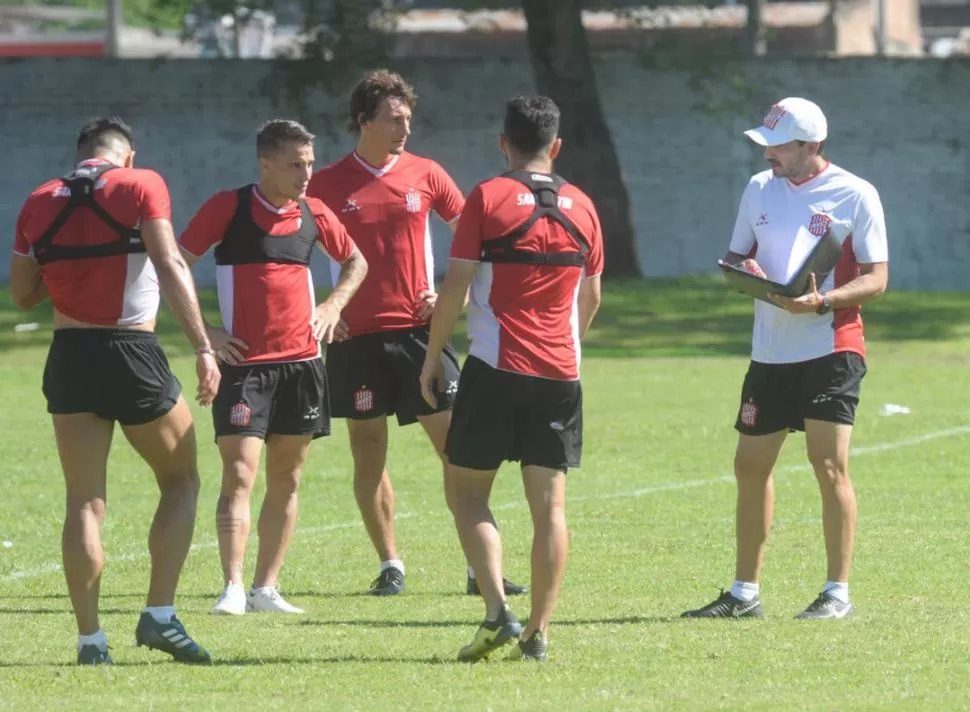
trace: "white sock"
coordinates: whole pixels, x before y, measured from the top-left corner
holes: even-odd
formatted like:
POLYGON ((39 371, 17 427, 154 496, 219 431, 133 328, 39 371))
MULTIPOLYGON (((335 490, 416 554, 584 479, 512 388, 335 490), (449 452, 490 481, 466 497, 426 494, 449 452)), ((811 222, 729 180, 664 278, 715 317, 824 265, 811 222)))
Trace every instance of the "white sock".
POLYGON ((175 614, 175 608, 173 604, 168 606, 148 607, 143 608, 143 613, 149 613, 157 623, 169 623, 175 614))
POLYGON ((95 645, 102 651, 107 650, 107 642, 106 637, 102 629, 99 629, 96 633, 89 635, 79 635, 77 645, 79 652, 83 646, 90 645, 95 645))
POLYGON ((843 603, 849 603, 849 586, 847 582, 840 582, 826 581, 823 588, 823 592, 829 595, 843 603))
POLYGON ((470 565, 467 568, 468 579, 475 580, 476 577, 473 569, 470 565))
POLYGON ((386 569, 393 568, 398 569, 403 575, 405 571, 405 568, 402 560, 398 559, 393 559, 386 561, 382 561, 380 565, 379 573, 383 573, 386 569))
POLYGON ((730 590, 731 595, 735 598, 745 602, 750 602, 758 598, 760 587, 759 583, 746 582, 738 580, 734 580, 730 590))

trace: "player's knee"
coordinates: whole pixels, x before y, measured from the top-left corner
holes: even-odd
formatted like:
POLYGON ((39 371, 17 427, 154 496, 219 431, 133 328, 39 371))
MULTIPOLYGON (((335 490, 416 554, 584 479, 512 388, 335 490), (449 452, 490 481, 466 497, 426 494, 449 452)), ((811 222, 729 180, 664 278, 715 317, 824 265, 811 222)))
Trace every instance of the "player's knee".
POLYGON ((298 490, 300 481, 300 468, 291 468, 290 469, 271 473, 267 471, 267 494, 276 497, 290 497, 296 494, 298 490))
POLYGON ((222 491, 224 494, 243 493, 248 493, 252 490, 256 476, 255 468, 245 461, 240 459, 224 462, 222 481, 222 491))
POLYGON ((849 482, 848 473, 848 463, 828 452, 819 452, 809 450, 808 457, 820 485, 843 486, 849 482))
POLYGON ((761 481, 766 480, 770 477, 774 462, 758 453, 751 452, 740 447, 735 454, 734 463, 734 473, 737 480, 746 482, 753 481, 761 481))

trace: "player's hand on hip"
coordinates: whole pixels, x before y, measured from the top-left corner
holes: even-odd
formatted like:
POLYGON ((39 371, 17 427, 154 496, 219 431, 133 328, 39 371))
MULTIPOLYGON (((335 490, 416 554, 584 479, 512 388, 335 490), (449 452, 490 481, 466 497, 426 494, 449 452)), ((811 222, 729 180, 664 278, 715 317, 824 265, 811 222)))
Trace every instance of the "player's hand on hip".
POLYGON ((420 376, 420 385, 422 397, 433 408, 437 408, 437 398, 435 394, 436 388, 439 392, 443 390, 442 386, 444 382, 444 367, 440 359, 425 360, 420 376))
POLYGON ((822 303, 822 295, 818 292, 814 272, 809 275, 809 284, 808 289, 805 294, 799 297, 795 298, 786 297, 779 294, 769 294, 770 298, 780 307, 793 314, 800 314, 815 313, 822 303))
POLYGON ((341 318, 335 327, 333 340, 336 342, 341 342, 347 340, 350 336, 349 325, 341 318))
POLYGON ((221 328, 213 327, 208 330, 208 336, 217 357, 223 361, 230 365, 237 365, 245 359, 244 352, 248 350, 249 346, 245 342, 238 338, 231 335, 221 328))
POLYGON ((438 295, 432 291, 424 290, 419 294, 418 309, 418 317, 423 320, 430 319, 433 314, 438 295))
POLYGON ((221 374, 218 363, 214 354, 207 351, 197 355, 196 369, 198 378, 197 399, 198 403, 203 406, 210 406, 218 392, 221 379, 221 374))
POLYGON ((336 337, 338 333, 341 320, 340 311, 334 305, 324 302, 316 307, 314 311, 314 318, 312 326, 314 337, 317 341, 329 344, 336 340, 342 340, 336 337))

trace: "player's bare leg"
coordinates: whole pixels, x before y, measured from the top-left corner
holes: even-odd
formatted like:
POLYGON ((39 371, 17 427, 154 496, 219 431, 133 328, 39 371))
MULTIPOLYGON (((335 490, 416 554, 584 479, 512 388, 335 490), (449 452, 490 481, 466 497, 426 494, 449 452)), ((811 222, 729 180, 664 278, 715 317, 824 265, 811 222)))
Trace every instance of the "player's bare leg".
POLYGON ((456 528, 467 560, 476 572, 485 607, 485 620, 478 629, 473 640, 460 651, 458 659, 470 662, 486 658, 497 649, 516 640, 522 627, 507 606, 503 585, 503 553, 501 539, 489 506, 489 498, 497 470, 480 470, 451 466, 451 475, 453 479, 456 528))
POLYGON ((736 529, 736 563, 735 580, 730 589, 715 600, 701 608, 684 612, 685 617, 722 618, 759 617, 763 615, 760 603, 760 573, 765 546, 772 523, 774 500, 772 472, 788 432, 783 430, 765 435, 740 435, 735 453, 734 466, 737 488, 736 529))
POLYGON ((228 435, 217 438, 223 466, 221 489, 216 508, 216 525, 222 569, 226 588, 213 612, 238 615, 245 612, 246 605, 243 578, 244 557, 251 526, 251 495, 257 477, 263 441, 260 437, 248 435, 228 435))
POLYGON ((292 606, 281 597, 277 589, 277 580, 297 521, 298 505, 298 490, 302 468, 305 462, 312 440, 310 435, 277 435, 269 436, 267 441, 266 472, 267 486, 258 522, 259 548, 253 586, 249 594, 249 611, 260 612, 304 613, 301 609, 292 606))
MULTIPOLYGON (((450 469, 447 457, 445 453, 445 447, 451 420, 451 411, 444 411, 427 416, 421 416, 417 419, 424 429, 442 463, 444 489, 446 502, 449 509, 454 516, 455 511, 454 500, 455 496, 453 479, 450 475, 450 469)), ((480 595, 480 591, 473 567, 469 562, 466 592, 471 595, 480 595)), ((528 592, 529 588, 504 579, 503 584, 505 595, 520 595, 528 592)))
POLYGON ((355 497, 370 539, 380 558, 380 574, 370 590, 376 595, 392 595, 402 592, 404 588, 404 567, 398 555, 394 528, 395 498, 387 468, 388 430, 386 415, 366 420, 347 420, 351 449, 354 462, 354 487, 355 497))
POLYGON ((799 617, 809 619, 843 618, 854 612, 849 597, 848 580, 853 552, 857 512, 856 496, 848 471, 850 444, 853 429, 851 425, 806 419, 805 424, 808 457, 813 467, 822 497, 823 527, 827 558, 827 578, 821 594, 799 617))
POLYGON ((80 636, 92 636, 100 632, 98 611, 99 588, 104 561, 100 530, 105 515, 106 497, 106 468, 115 424, 89 413, 63 415, 53 414, 53 426, 66 487, 66 506, 62 537, 62 548, 64 572, 80 636))

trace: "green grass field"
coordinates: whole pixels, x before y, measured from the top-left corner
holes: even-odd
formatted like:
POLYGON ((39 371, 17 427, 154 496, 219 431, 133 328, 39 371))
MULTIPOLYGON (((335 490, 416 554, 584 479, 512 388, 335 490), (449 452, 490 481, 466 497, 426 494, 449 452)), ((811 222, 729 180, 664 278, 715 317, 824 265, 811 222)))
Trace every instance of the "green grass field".
MULTIPOLYGON (((220 469, 208 412, 197 409, 203 484, 195 539, 177 601, 181 619, 217 660, 212 668, 188 668, 133 646, 133 632, 148 578, 147 531, 156 496, 151 475, 119 436, 112 453, 105 541, 108 561, 102 587, 103 620, 116 666, 86 669, 73 667, 75 630, 59 566, 63 487, 40 386, 50 313, 19 314, 0 296, 0 425, 5 492, 0 508, 0 570, 0 709, 152 709, 419 710, 764 710, 958 709, 970 706, 970 609, 967 604, 968 519, 970 452, 970 295, 890 294, 866 310, 870 372, 863 386, 852 469, 860 501, 860 522, 852 591, 859 613, 853 620, 818 624, 792 620, 816 595, 824 578, 819 499, 800 436, 791 436, 778 471, 776 519, 762 586, 765 621, 681 621, 679 612, 712 599, 733 578, 733 422, 750 339, 750 303, 713 279, 606 284, 604 308, 591 335, 584 360, 586 447, 583 468, 569 475, 571 555, 546 665, 493 662, 468 667, 453 660, 483 615, 480 601, 464 595, 464 560, 443 499, 436 460, 418 428, 392 429, 391 472, 398 496, 399 540, 408 570, 408 593, 381 601, 363 595, 378 565, 359 520, 351 485, 351 464, 343 424, 314 446, 302 485, 300 522, 281 580, 283 591, 307 616, 220 618, 208 614, 221 587, 213 521, 220 469), (880 416, 887 403, 909 406, 909 415, 880 416), (13 333, 16 322, 40 321, 36 332, 13 333)), ((507 573, 515 580, 527 581, 531 530, 516 468, 504 468, 492 496, 504 536, 507 573)), ((192 359, 169 317, 159 327, 180 378, 194 390, 192 359)), ((516 612, 527 617, 528 601, 513 600, 516 612)))

